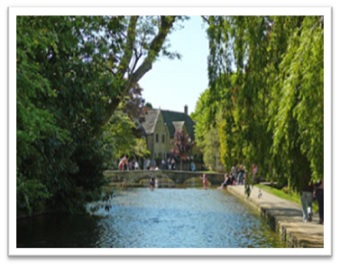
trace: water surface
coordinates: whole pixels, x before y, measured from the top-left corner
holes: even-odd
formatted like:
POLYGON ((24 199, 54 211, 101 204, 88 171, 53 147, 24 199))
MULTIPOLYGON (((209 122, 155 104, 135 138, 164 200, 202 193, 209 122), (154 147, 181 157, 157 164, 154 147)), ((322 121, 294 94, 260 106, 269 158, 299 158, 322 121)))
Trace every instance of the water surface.
POLYGON ((172 189, 159 188, 154 190, 146 188, 138 188, 116 192, 114 197, 105 203, 88 203, 88 209, 91 215, 77 216, 61 216, 51 215, 22 220, 18 221, 17 228, 18 232, 17 247, 66 247, 133 248, 259 248, 284 247, 277 234, 272 231, 267 224, 260 219, 251 209, 237 198, 225 191, 209 189, 205 190, 198 188, 172 189), (110 204, 110 209, 105 208, 105 204, 110 204))

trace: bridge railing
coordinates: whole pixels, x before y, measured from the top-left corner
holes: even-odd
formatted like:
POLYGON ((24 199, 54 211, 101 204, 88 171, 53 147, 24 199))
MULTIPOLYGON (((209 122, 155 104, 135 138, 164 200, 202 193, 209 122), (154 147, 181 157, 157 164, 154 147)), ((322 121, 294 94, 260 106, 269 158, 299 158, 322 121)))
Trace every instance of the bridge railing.
POLYGON ((133 183, 140 183, 141 180, 145 179, 149 179, 153 177, 160 179, 165 178, 172 180, 176 184, 182 184, 186 181, 193 178, 201 178, 204 173, 206 173, 207 177, 209 181, 212 185, 219 185, 223 182, 224 178, 224 174, 222 173, 204 172, 196 171, 195 172, 191 171, 169 170, 155 170, 151 171, 147 170, 136 170, 124 171, 108 170, 104 172, 105 176, 114 183, 127 183, 127 185, 133 183))

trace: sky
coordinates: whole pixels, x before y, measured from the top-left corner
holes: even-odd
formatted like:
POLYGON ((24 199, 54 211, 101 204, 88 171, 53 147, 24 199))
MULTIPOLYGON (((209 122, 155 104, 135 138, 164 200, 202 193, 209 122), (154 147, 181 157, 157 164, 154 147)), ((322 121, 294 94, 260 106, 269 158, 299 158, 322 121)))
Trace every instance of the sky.
POLYGON ((153 108, 160 108, 164 110, 168 110, 184 112, 184 106, 187 105, 189 114, 194 112, 197 100, 203 91, 208 88, 208 82, 207 59, 209 52, 208 40, 206 36, 205 26, 201 17, 197 16, 193 16, 188 20, 183 22, 184 27, 173 32, 169 35, 170 51, 175 51, 181 54, 182 58, 171 60, 162 56, 154 63, 152 69, 138 82, 144 90, 142 95, 146 102, 152 103, 153 108))

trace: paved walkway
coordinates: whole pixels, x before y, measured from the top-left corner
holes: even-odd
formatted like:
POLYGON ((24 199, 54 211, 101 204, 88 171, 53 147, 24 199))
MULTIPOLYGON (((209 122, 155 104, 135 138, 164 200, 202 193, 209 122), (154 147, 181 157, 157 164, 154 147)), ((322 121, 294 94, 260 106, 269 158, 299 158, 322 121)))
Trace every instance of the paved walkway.
POLYGON ((260 215, 266 220, 273 230, 279 232, 283 240, 286 241, 288 247, 300 247, 309 248, 314 247, 319 248, 323 248, 324 244, 324 240, 323 236, 324 229, 323 225, 318 224, 319 218, 317 214, 314 214, 312 222, 304 223, 302 220, 302 213, 300 205, 290 201, 282 199, 271 194, 261 190, 261 197, 259 198, 260 189, 255 186, 252 189, 251 195, 248 199, 244 192, 244 185, 239 185, 237 186, 228 186, 227 190, 234 195, 242 199, 259 211, 260 215))

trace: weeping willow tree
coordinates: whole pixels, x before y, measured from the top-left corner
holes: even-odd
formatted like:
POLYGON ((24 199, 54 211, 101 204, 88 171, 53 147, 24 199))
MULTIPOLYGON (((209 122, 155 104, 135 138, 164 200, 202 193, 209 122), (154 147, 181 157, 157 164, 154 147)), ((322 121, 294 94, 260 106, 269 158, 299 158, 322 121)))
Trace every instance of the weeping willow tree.
POLYGON ((209 117, 207 128, 213 127, 217 128, 220 141, 220 148, 218 152, 225 167, 229 169, 235 161, 248 166, 253 163, 258 164, 261 175, 284 184, 288 184, 292 189, 299 189, 302 176, 306 176, 313 180, 319 179, 323 172, 323 17, 315 16, 282 16, 278 17, 264 16, 250 16, 224 17, 218 16, 205 18, 209 25, 207 33, 209 38, 210 54, 208 60, 209 86, 209 96, 206 100, 209 117))
POLYGON ((289 39, 286 51, 279 66, 279 71, 280 75, 277 80, 277 87, 280 88, 273 96, 273 102, 270 126, 273 132, 273 141, 272 154, 277 156, 278 160, 277 164, 278 168, 284 170, 281 175, 294 187, 300 187, 299 178, 303 176, 312 177, 313 181, 319 179, 323 174, 323 64, 323 17, 305 17, 298 20, 295 29, 289 39))

